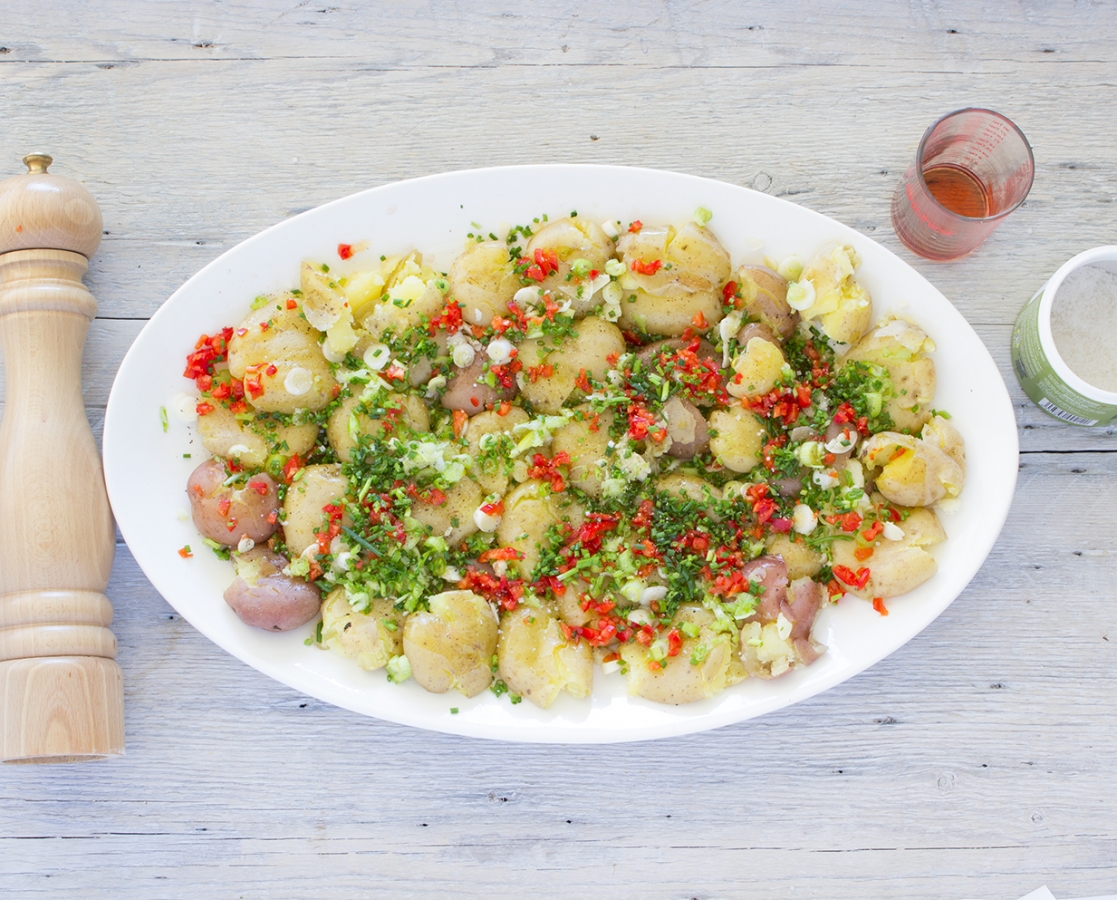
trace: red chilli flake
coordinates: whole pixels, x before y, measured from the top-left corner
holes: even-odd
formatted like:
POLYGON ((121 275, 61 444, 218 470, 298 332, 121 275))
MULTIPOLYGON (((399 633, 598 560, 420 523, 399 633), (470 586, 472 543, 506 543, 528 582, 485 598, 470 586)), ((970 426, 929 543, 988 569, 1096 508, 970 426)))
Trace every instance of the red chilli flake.
POLYGON ((249 481, 247 487, 253 490, 261 496, 267 496, 270 491, 270 487, 266 482, 260 481, 249 481))
POLYGON ((572 460, 567 452, 562 451, 549 460, 542 454, 534 454, 532 461, 533 465, 529 468, 528 473, 530 478, 550 481, 552 493, 560 493, 566 490, 566 485, 563 476, 558 470, 558 466, 568 466, 572 460))
POLYGON ((631 233, 639 233, 643 226, 641 220, 635 220, 629 225, 628 232, 631 233))
POLYGON ((352 246, 348 244, 339 243, 337 250, 338 256, 343 260, 349 259, 353 254, 352 246))
POLYGON ((856 572, 845 566, 837 565, 832 568, 835 578, 847 585, 859 589, 863 589, 868 582, 871 575, 870 569, 865 567, 859 568, 856 572))
POLYGON ((650 262, 645 262, 639 259, 635 259, 631 264, 631 270, 640 275, 651 276, 656 274, 663 265, 663 261, 658 259, 650 262))
POLYGON ((735 299, 739 287, 735 281, 728 281, 723 289, 723 299, 724 303, 729 304, 735 299))
POLYGON ((185 559, 193 558, 193 554, 188 544, 177 550, 179 556, 185 559))
POLYGON ((286 309, 291 310, 297 309, 298 305, 297 301, 293 298, 289 298, 286 302, 286 309))
POLYGON ((184 377, 194 380, 205 375, 213 376, 214 372, 214 364, 223 361, 227 358, 228 344, 233 334, 233 328, 226 328, 212 336, 202 334, 196 342, 195 351, 187 356, 184 377))
POLYGON ((884 603, 883 598, 879 597, 875 597, 872 601, 873 609, 881 615, 886 617, 889 613, 889 612, 884 603))

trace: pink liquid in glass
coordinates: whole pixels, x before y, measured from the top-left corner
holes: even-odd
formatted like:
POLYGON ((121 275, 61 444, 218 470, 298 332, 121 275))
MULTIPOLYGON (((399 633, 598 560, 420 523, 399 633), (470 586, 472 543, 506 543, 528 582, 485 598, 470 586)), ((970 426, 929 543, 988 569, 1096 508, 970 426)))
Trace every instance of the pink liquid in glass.
POLYGON ((1020 130, 1006 118, 990 110, 966 109, 945 115, 930 127, 921 140, 916 162, 906 173, 893 198, 892 217, 895 230, 906 246, 921 256, 938 261, 958 258, 972 251, 1028 196, 1034 174, 1034 162, 1030 147, 1020 130))

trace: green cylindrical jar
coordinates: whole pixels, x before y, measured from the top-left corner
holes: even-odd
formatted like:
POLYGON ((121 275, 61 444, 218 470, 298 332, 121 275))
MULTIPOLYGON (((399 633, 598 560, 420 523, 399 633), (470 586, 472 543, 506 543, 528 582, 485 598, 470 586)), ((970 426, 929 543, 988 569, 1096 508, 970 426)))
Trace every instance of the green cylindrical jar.
POLYGON ((1103 390, 1088 383, 1071 370, 1055 346, 1051 325, 1052 305, 1058 289, 1069 274, 1082 266, 1095 264, 1117 275, 1117 246, 1105 246, 1083 252, 1065 263, 1025 306, 1017 318, 1012 335, 1011 354, 1013 369, 1024 391, 1042 410, 1064 422, 1080 426, 1105 425, 1117 418, 1117 393, 1103 390))

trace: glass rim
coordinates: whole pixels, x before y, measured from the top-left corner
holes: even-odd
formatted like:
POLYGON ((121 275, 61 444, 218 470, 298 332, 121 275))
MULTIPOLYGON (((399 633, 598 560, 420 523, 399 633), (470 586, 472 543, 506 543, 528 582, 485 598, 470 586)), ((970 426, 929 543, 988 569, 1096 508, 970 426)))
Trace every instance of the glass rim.
POLYGON ((917 149, 916 174, 919 182, 932 203, 950 217, 965 222, 985 223, 996 222, 1013 212, 1026 200, 1034 183, 1035 167, 1034 154, 1029 141, 1020 128, 1010 119, 1002 114, 990 109, 981 107, 964 107, 947 112, 934 121, 926 130, 921 138, 917 149), (1009 207, 991 216, 977 217, 961 215, 946 207, 937 200, 928 187, 924 177, 923 166, 924 151, 928 140, 937 127, 947 120, 963 113, 969 112, 983 113, 1000 119, 1016 132, 1023 143, 1030 166, 1029 180, 1022 197, 1009 207))

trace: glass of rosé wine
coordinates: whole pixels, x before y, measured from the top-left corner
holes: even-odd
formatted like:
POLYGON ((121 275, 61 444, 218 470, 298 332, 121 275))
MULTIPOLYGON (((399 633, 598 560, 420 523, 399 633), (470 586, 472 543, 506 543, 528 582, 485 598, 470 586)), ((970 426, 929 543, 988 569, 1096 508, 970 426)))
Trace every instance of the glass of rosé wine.
POLYGON ((1034 178, 1034 159, 1030 145, 1021 130, 1005 116, 986 108, 964 108, 943 115, 926 130, 919 144, 914 164, 908 169, 893 198, 891 212, 894 228, 901 241, 916 254, 935 261, 953 260, 972 252, 1027 197, 1034 178))

